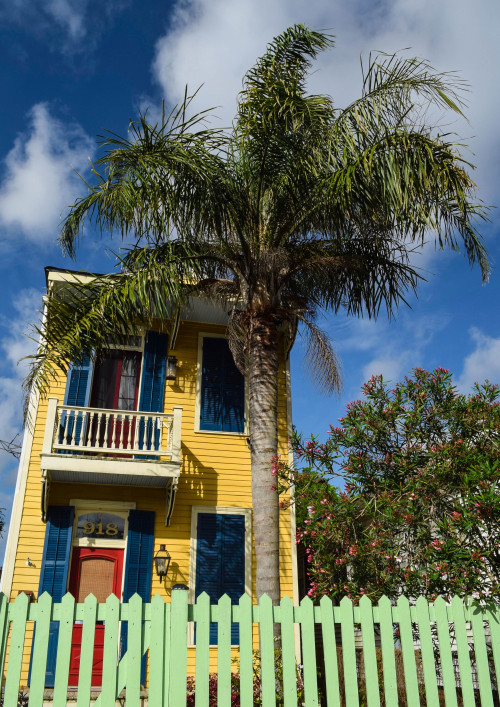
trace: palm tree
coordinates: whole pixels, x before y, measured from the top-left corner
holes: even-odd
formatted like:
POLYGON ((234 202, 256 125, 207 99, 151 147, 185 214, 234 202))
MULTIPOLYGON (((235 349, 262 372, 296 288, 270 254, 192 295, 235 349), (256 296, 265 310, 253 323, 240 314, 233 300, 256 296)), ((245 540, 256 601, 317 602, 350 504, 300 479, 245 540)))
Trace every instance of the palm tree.
POLYGON ((109 133, 103 140, 104 153, 95 166, 87 194, 73 205, 62 227, 61 246, 71 257, 87 219, 99 229, 137 238, 120 262, 120 275, 97 278, 49 300, 42 347, 34 359, 27 385, 44 391, 56 371, 104 346, 109 339, 151 319, 164 320, 189 296, 206 297, 229 308, 229 341, 236 363, 248 378, 252 484, 258 596, 266 591, 276 603, 279 599, 278 538, 278 498, 272 490, 271 458, 277 454, 277 389, 279 348, 289 352, 298 329, 308 337, 308 355, 315 378, 330 392, 341 388, 339 367, 328 338, 314 322, 318 312, 345 310, 349 315, 376 317, 381 309, 391 315, 422 277, 410 259, 413 251, 433 232, 439 248, 464 249, 469 263, 478 263, 486 280, 489 268, 485 249, 474 222, 485 217, 485 209, 474 199, 475 189, 458 145, 426 120, 426 110, 431 105, 461 113, 460 84, 453 75, 436 73, 425 60, 383 55, 371 56, 363 75, 362 97, 343 109, 336 108, 329 96, 306 93, 307 74, 319 52, 333 46, 332 36, 297 25, 275 38, 244 79, 234 123, 230 129, 207 128, 208 111, 189 118, 190 98, 156 124, 150 124, 145 114, 132 126, 129 139, 109 133))

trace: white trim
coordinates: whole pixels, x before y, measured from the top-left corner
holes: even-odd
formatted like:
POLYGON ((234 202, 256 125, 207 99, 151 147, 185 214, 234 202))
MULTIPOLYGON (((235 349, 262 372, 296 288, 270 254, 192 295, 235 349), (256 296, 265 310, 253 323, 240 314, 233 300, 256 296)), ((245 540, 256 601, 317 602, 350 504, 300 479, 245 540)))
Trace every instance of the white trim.
MULTIPOLYGON (((197 522, 199 513, 243 515, 245 520, 245 593, 252 597, 252 508, 209 506, 196 505, 192 506, 191 527, 189 573, 189 582, 188 603, 195 604, 196 572, 197 536, 197 522)), ((188 624, 188 646, 194 647, 194 623, 188 624)))
POLYGON ((248 380, 245 376, 244 383, 244 428, 243 432, 234 432, 219 430, 204 430, 200 429, 201 397, 202 375, 203 347, 203 342, 204 338, 219 338, 227 340, 227 335, 219 333, 202 331, 198 335, 197 362, 196 382, 195 393, 195 414, 194 431, 199 434, 220 435, 225 435, 241 437, 247 437, 249 433, 249 407, 248 380))

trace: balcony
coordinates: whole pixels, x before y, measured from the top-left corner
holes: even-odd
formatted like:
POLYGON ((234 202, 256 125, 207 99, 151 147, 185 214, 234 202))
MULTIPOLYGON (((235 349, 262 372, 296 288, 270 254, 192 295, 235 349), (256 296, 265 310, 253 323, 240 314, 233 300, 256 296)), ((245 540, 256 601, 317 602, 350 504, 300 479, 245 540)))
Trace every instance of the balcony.
POLYGON ((167 521, 171 513, 174 495, 180 471, 182 407, 174 407, 171 413, 153 413, 60 405, 56 397, 48 397, 46 425, 41 455, 42 480, 44 484, 42 495, 42 515, 45 514, 51 482, 64 482, 156 487, 164 487, 167 492, 167 521))

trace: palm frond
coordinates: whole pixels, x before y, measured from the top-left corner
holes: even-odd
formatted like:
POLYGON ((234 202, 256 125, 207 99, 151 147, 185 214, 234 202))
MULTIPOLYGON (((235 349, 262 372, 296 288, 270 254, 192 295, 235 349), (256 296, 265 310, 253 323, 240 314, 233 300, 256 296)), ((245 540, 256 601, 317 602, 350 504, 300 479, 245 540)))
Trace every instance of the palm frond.
POLYGON ((305 330, 306 342, 306 369, 311 379, 318 387, 323 392, 330 394, 334 392, 338 394, 342 393, 341 364, 333 348, 328 335, 313 322, 311 316, 306 313, 299 313, 298 319, 305 330))

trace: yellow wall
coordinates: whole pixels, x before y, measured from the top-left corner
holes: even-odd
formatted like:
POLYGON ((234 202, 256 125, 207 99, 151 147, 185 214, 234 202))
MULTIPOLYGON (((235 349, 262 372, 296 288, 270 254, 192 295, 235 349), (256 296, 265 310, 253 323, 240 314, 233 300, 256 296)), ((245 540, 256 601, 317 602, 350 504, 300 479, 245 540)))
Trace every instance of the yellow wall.
MULTIPOLYGON (((154 553, 158 550, 160 544, 165 543, 172 559, 165 589, 153 575, 152 594, 160 593, 166 597, 170 597, 170 586, 176 583, 190 584, 189 569, 191 530, 191 506, 198 505, 251 508, 251 487, 250 456, 246 436, 220 433, 195 432, 196 377, 199 333, 224 333, 224 328, 206 324, 182 323, 179 331, 175 353, 178 359, 178 372, 176 381, 167 381, 164 410, 168 413, 175 406, 182 406, 182 462, 178 490, 170 527, 165 527, 165 491, 155 488, 120 486, 97 486, 89 484, 51 483, 50 505, 68 505, 71 498, 99 500, 135 501, 139 510, 154 510, 156 514, 154 553)), ((46 525, 40 521, 40 498, 41 482, 40 455, 45 427, 46 400, 39 403, 34 429, 33 447, 29 467, 13 580, 11 597, 15 598, 20 590, 31 590, 37 593, 46 525), (33 565, 27 568, 25 559, 29 556, 33 565)), ((282 595, 293 596, 292 571, 292 546, 289 510, 281 512, 280 535, 280 562, 282 595)), ((281 365, 279 376, 279 428, 280 450, 286 454, 287 432, 286 369, 281 365)), ((50 391, 62 403, 64 396, 65 380, 61 379, 50 391)), ((255 597, 255 555, 252 561, 252 593, 255 597)))

